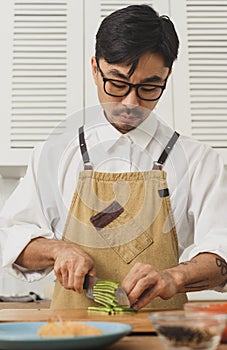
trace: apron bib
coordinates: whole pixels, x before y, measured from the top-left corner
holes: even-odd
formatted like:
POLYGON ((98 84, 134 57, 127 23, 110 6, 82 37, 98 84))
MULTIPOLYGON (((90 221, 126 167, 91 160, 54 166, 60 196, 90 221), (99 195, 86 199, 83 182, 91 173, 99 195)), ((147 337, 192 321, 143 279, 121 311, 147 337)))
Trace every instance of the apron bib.
MULTIPOLYGON (((140 172, 116 173, 105 173, 93 171, 88 154, 84 137, 83 126, 80 130, 80 146, 85 170, 80 173, 76 190, 72 200, 63 235, 63 240, 74 243, 92 257, 95 263, 97 277, 104 279, 113 279, 121 282, 136 262, 150 264, 160 270, 173 267, 178 264, 178 243, 173 216, 170 203, 168 188, 166 182, 166 174, 161 168, 179 135, 175 132, 159 159, 153 166, 152 171, 140 172)), ((91 305, 98 305, 92 300, 87 298, 85 292, 80 294, 64 288, 56 281, 51 307, 52 309, 71 308, 86 308, 91 305)), ((158 297, 151 301, 145 308, 160 309, 180 309, 187 300, 185 293, 180 293, 168 300, 163 300, 158 297)))

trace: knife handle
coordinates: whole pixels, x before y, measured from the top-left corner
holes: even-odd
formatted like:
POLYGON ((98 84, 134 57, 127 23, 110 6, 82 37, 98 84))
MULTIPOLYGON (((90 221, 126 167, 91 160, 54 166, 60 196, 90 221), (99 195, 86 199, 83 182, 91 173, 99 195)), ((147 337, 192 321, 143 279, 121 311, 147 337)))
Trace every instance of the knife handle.
POLYGON ((87 275, 89 274, 85 275, 85 277, 83 285, 83 289, 86 290, 88 289, 89 285, 89 275, 87 275))

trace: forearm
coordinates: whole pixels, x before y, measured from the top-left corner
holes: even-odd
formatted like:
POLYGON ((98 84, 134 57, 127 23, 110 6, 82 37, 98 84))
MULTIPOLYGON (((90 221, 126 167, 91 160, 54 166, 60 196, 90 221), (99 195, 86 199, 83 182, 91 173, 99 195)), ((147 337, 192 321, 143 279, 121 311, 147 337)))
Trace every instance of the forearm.
POLYGON ((75 244, 70 242, 66 242, 62 240, 48 239, 40 237, 31 241, 24 249, 15 262, 17 264, 31 270, 41 270, 53 266, 55 274, 60 283, 67 289, 74 290, 79 293, 82 293, 84 280, 86 274, 95 275, 95 271, 94 262, 91 257, 86 254, 82 249, 75 244))
POLYGON ((222 258, 217 255, 210 253, 201 253, 189 261, 184 262, 173 268, 166 270, 172 277, 176 282, 178 292, 189 292, 210 289, 214 288, 215 286, 219 286, 224 285, 227 281, 227 264, 222 258))
POLYGON ((122 282, 122 286, 125 290, 129 298, 131 304, 135 309, 140 309, 146 305, 152 300, 157 297, 161 297, 163 299, 168 299, 179 293, 204 290, 224 285, 227 281, 227 265, 225 261, 217 255, 210 253, 201 253, 189 261, 180 264, 172 268, 160 271, 153 266, 148 264, 136 263, 126 276, 122 282))
POLYGON ((44 269, 54 265, 57 255, 57 251, 62 247, 63 249, 63 241, 59 241, 54 239, 48 239, 40 237, 32 240, 24 249, 18 257, 15 263, 19 265, 28 269, 35 270, 44 269))

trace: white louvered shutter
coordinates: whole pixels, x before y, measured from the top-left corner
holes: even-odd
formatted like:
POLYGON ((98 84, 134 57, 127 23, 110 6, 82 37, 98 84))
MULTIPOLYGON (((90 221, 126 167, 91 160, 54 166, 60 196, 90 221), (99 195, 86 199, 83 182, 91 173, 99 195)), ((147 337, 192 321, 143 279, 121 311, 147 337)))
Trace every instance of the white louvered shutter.
POLYGON ((0 40, 1 44, 0 67, 1 82, 0 86, 1 98, 0 116, 1 120, 0 139, 0 170, 6 166, 26 166, 32 147, 39 141, 45 139, 65 116, 85 106, 91 106, 98 103, 96 90, 91 73, 90 58, 94 53, 95 35, 102 18, 118 8, 132 4, 149 3, 161 14, 169 14, 176 26, 180 39, 180 56, 174 67, 173 76, 168 82, 167 89, 158 105, 157 112, 170 124, 182 133, 192 136, 209 144, 219 150, 227 163, 227 155, 226 82, 227 77, 225 67, 227 51, 226 45, 227 27, 227 4, 226 0, 124 0, 23 0, 6 0, 0 15, 0 40))
POLYGON ((67 46, 66 42, 67 38, 67 3, 61 1, 53 3, 46 2, 34 3, 28 1, 26 2, 15 2, 14 13, 13 43, 12 82, 11 126, 10 141, 10 148, 33 148, 36 141, 44 141, 56 125, 65 118, 66 114, 67 84, 67 64, 66 60, 67 46))
MULTIPOLYGON (((9 69, 4 80, 8 79, 6 95, 7 102, 6 113, 4 117, 1 139, 5 137, 5 142, 0 151, 0 165, 26 165, 31 150, 38 142, 46 140, 52 132, 59 133, 64 130, 64 121, 68 113, 82 108, 83 76, 83 49, 82 34, 83 8, 82 0, 77 1, 69 0, 22 0, 8 0, 7 13, 2 12, 1 17, 6 16, 8 22, 4 24, 8 29, 7 34, 10 45, 6 46, 9 69)), ((5 89, 2 83, 1 88, 5 89)))
POLYGON ((191 111, 192 131, 192 135, 199 139, 208 143, 212 146, 218 148, 227 148, 227 72, 226 68, 227 62, 227 1, 221 1, 200 1, 199 7, 195 1, 187 1, 188 46, 189 58, 189 74, 191 111))
POLYGON ((175 81, 175 92, 174 104, 181 106, 176 108, 178 112, 176 116, 176 125, 185 133, 217 149, 223 156, 227 164, 227 72, 226 68, 227 60, 227 0, 184 0, 180 5, 178 0, 171 1, 172 11, 175 17, 182 43, 181 50, 182 52, 179 61, 179 73, 175 81), (187 119, 185 125, 182 123, 187 119), (182 83, 182 79, 186 80, 182 83))

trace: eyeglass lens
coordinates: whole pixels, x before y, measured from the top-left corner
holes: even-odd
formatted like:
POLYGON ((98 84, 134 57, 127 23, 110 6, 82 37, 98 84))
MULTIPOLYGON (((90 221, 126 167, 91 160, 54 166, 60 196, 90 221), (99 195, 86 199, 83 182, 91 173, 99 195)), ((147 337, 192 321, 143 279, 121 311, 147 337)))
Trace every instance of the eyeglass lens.
MULTIPOLYGON (((107 80, 105 83, 105 89, 106 93, 112 95, 112 96, 121 97, 126 96, 129 92, 131 88, 129 85, 123 83, 123 82, 111 80, 107 80)), ((158 87, 150 85, 151 86, 141 86, 137 87, 137 94, 139 98, 146 100, 153 100, 157 99, 161 96, 163 89, 163 87, 158 87)))

